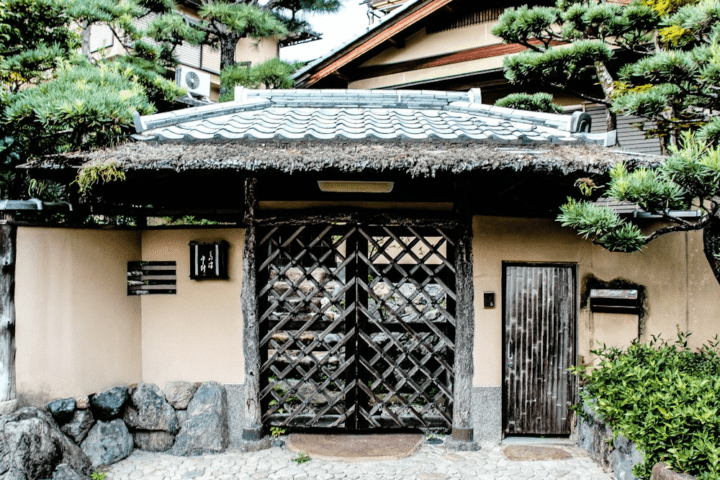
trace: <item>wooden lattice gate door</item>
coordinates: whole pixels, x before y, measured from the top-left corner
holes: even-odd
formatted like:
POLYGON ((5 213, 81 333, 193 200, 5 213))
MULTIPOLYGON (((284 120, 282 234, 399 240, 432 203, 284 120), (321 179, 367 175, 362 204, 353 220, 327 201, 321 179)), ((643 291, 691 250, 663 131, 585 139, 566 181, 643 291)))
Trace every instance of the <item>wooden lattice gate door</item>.
POLYGON ((570 406, 575 402, 576 388, 575 376, 567 371, 575 363, 576 347, 576 284, 575 269, 574 265, 552 264, 504 264, 504 362, 503 420, 505 434, 516 435, 570 435, 570 406))
POLYGON ((263 424, 271 426, 314 428, 332 427, 349 430, 420 427, 449 431, 452 425, 455 335, 455 267, 453 261, 454 241, 450 231, 434 228, 358 226, 352 225, 262 227, 258 237, 258 299, 260 332, 261 376, 260 394, 263 424))

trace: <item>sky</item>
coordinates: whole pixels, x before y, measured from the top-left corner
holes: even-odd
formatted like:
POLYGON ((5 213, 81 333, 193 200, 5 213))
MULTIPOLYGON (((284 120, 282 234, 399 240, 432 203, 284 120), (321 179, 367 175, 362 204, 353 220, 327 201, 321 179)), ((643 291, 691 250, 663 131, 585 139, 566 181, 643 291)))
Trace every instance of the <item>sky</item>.
POLYGON ((323 37, 321 40, 284 48, 280 52, 281 59, 288 61, 311 61, 327 53, 365 30, 368 26, 367 5, 360 5, 360 0, 343 0, 343 5, 340 11, 334 14, 318 15, 308 15, 307 18, 316 32, 322 33, 323 37))

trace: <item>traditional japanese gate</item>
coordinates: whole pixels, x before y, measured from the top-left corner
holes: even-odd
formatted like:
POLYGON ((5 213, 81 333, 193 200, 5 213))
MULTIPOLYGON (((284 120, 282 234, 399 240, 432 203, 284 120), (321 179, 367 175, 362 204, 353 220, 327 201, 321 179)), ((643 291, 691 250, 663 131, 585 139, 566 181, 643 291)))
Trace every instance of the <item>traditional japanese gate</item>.
POLYGON ((399 227, 319 224, 303 226, 259 226, 257 233, 257 285, 260 369, 259 397, 263 424, 273 426, 312 427, 331 427, 349 430, 387 428, 424 427, 448 430, 453 426, 456 334, 455 244, 453 230, 445 228, 399 227))

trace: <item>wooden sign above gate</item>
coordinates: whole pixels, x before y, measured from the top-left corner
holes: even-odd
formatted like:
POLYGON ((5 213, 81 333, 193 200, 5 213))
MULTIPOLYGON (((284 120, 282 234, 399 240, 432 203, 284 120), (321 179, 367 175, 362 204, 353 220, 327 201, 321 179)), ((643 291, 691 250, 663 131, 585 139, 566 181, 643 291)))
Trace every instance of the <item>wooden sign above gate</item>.
POLYGON ((228 243, 225 241, 209 243, 190 242, 190 278, 195 280, 212 279, 228 279, 227 268, 228 261, 227 259, 228 243))

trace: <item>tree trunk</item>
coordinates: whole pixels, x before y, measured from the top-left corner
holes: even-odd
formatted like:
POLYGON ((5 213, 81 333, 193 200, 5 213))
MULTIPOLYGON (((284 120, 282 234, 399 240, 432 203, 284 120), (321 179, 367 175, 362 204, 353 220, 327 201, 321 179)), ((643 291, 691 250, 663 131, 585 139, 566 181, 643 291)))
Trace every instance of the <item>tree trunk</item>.
POLYGON ((714 275, 719 284, 720 282, 720 210, 714 214, 713 219, 709 225, 703 229, 703 234, 704 252, 714 275))
POLYGON ((91 40, 91 34, 92 24, 86 23, 82 29, 81 44, 81 48, 82 54, 86 56, 92 62, 91 40))
POLYGON ((15 278, 16 230, 16 226, 8 224, 7 220, 1 220, 0 229, 0 354, 0 403, 16 399, 15 362, 15 306, 14 302, 15 278))
MULTIPOLYGON (((613 78, 606 66, 603 62, 596 62, 595 65, 597 78, 602 88, 606 100, 610 101, 614 93, 615 89, 614 79, 613 78)), ((617 130, 617 121, 616 114, 608 108, 606 112, 606 124, 608 132, 617 130)))
MULTIPOLYGON (((223 37, 220 42, 221 58, 221 72, 227 68, 235 64, 235 53, 239 39, 234 35, 223 37)), ((227 89, 223 84, 221 79, 220 97, 223 97, 227 93, 227 89)))

